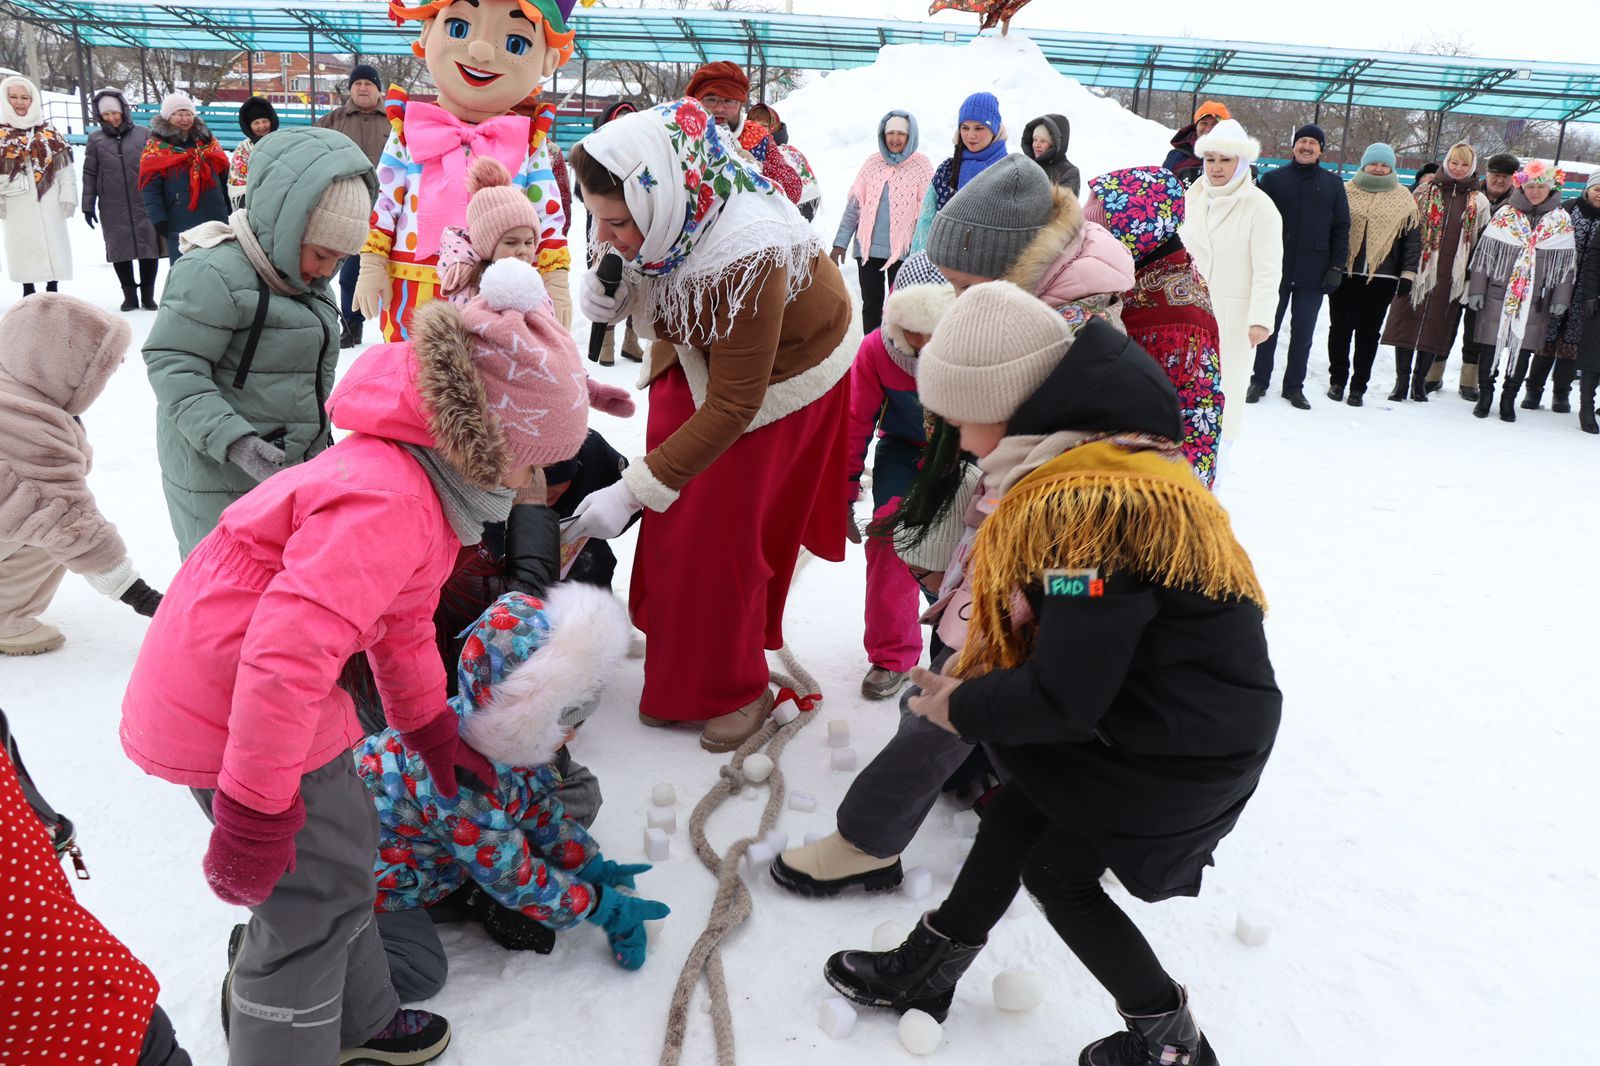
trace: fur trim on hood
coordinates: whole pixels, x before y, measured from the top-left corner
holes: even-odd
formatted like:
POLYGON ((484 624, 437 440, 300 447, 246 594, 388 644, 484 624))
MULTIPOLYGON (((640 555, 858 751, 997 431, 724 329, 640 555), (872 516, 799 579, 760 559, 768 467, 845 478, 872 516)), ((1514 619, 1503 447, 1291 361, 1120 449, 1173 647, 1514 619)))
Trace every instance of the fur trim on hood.
POLYGON ((916 350, 906 338, 906 333, 932 334, 942 318, 956 298, 955 290, 948 282, 937 285, 919 285, 896 289, 885 302, 882 314, 882 335, 886 343, 903 354, 916 355, 916 350))
POLYGON ((1081 238, 1085 222, 1080 204, 1076 196, 1068 189, 1057 185, 1053 190, 1054 201, 1051 221, 1041 228, 1003 279, 1013 283, 1029 292, 1034 292, 1052 266, 1081 238))
POLYGON ((1133 287, 1136 267, 1128 250, 1102 226, 1086 220, 1079 199, 1065 186, 1053 186, 1054 212, 1051 221, 1042 227, 1004 278, 1054 307, 1095 295, 1117 295, 1133 287))
POLYGON ((446 300, 434 300, 413 311, 410 341, 418 362, 417 388, 428 414, 428 425, 436 450, 472 484, 485 489, 496 489, 510 462, 509 446, 502 427, 490 409, 485 386, 471 360, 471 337, 459 309, 446 300))
POLYGON ((565 731, 591 714, 604 684, 623 657, 629 644, 630 629, 625 609, 615 596, 597 587, 573 582, 553 587, 543 600, 513 592, 497 601, 474 628, 479 653, 490 661, 487 682, 468 660, 475 651, 471 637, 462 655, 462 694, 453 701, 462 717, 461 735, 474 748, 493 761, 509 766, 530 767, 549 763, 564 742, 565 731))
POLYGON ((1209 133, 1197 139, 1193 148, 1193 155, 1202 158, 1207 151, 1240 158, 1245 165, 1254 164, 1260 157, 1261 145, 1257 139, 1247 134, 1243 126, 1234 119, 1220 121, 1209 133))

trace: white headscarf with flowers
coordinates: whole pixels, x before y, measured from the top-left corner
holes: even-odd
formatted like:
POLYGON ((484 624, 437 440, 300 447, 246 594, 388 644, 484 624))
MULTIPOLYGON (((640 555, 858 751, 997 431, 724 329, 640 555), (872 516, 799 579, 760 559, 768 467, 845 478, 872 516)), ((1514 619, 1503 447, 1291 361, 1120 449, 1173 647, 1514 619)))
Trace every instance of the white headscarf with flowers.
POLYGON ((709 311, 720 332, 732 323, 766 265, 787 269, 790 298, 809 285, 811 265, 823 249, 821 241, 781 190, 764 178, 695 99, 684 99, 625 116, 601 127, 580 142, 587 154, 623 181, 625 205, 644 237, 639 254, 625 264, 632 285, 643 295, 648 316, 679 337, 687 336, 709 311))

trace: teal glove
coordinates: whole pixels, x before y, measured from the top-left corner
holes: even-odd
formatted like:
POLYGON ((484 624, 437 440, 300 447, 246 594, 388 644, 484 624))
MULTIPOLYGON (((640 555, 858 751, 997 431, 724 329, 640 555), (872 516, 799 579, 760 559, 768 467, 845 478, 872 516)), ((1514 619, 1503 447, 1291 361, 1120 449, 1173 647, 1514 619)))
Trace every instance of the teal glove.
POLYGON ((624 969, 635 970, 641 968, 646 958, 647 942, 643 921, 665 918, 671 911, 664 903, 627 895, 621 890, 597 888, 598 898, 586 920, 602 927, 605 931, 616 962, 624 969))
POLYGON ((632 890, 636 889, 635 876, 647 872, 653 867, 649 864, 619 864, 597 855, 576 873, 578 878, 592 885, 611 887, 622 887, 632 890))

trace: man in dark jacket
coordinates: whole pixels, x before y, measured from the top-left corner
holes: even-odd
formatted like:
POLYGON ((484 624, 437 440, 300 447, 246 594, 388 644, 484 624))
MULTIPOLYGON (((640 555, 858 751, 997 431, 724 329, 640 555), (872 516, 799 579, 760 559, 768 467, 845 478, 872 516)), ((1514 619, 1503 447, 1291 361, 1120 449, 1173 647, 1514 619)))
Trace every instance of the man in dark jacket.
POLYGON ((1288 360, 1283 379, 1282 396, 1300 410, 1310 409, 1303 388, 1313 337, 1324 296, 1338 291, 1348 253, 1350 214, 1342 180, 1335 173, 1319 166, 1326 139, 1321 127, 1309 123, 1296 131, 1291 164, 1263 176, 1257 185, 1275 202, 1283 221, 1283 271, 1273 332, 1257 349, 1252 379, 1245 402, 1256 403, 1270 385, 1278 336, 1287 309, 1291 309, 1292 322, 1288 360))
POLYGON ((100 120, 100 129, 89 135, 84 158, 81 204, 84 217, 92 229, 99 223, 108 261, 113 264, 123 291, 122 311, 157 309, 154 290, 162 248, 154 227, 149 221, 139 189, 140 159, 150 131, 134 123, 123 93, 115 89, 103 89, 93 97, 93 107, 100 120), (133 263, 139 262, 139 276, 136 288, 133 263))
MULTIPOLYGON (((1482 188, 1490 203, 1490 217, 1508 200, 1515 187, 1513 177, 1521 167, 1521 161, 1512 153, 1500 153, 1488 158, 1482 188)), ((1464 336, 1462 341, 1463 377, 1459 390, 1462 397, 1475 402, 1479 397, 1477 385, 1477 366, 1480 356, 1487 353, 1492 359, 1493 346, 1481 344, 1475 341, 1478 313, 1469 307, 1465 312, 1464 336), (1468 366, 1474 367, 1470 373, 1464 368, 1468 366)), ((1442 388, 1445 359, 1436 360, 1427 378, 1426 390, 1431 393, 1442 388)))
POLYGON ((1201 104, 1195 113, 1193 122, 1179 131, 1171 141, 1172 148, 1162 166, 1173 173, 1188 187, 1199 177, 1202 167, 1202 160, 1195 155, 1193 149, 1198 138, 1208 133, 1220 121, 1231 118, 1231 113, 1224 103, 1209 99, 1201 104))
MULTIPOLYGON (((348 83, 349 98, 344 105, 319 117, 315 125, 345 134, 361 148, 375 168, 392 132, 391 122, 382 109, 383 81, 376 68, 368 64, 358 64, 352 69, 348 83)), ((342 326, 340 345, 343 350, 361 344, 365 319, 352 305, 360 264, 360 256, 350 256, 344 262, 339 273, 342 326)))

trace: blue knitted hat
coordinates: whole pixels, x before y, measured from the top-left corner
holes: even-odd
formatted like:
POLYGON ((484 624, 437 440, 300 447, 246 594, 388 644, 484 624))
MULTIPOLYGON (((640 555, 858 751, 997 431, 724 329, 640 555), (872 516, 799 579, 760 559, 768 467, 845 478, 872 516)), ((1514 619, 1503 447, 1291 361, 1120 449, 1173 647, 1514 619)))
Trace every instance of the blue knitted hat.
POLYGON ((971 95, 962 103, 958 118, 958 124, 971 121, 979 122, 985 125, 994 135, 998 136, 1002 123, 998 101, 993 94, 986 92, 979 92, 971 95))
POLYGON ((1396 155, 1391 146, 1381 143, 1375 143, 1367 146, 1359 164, 1363 168, 1372 163, 1382 163, 1393 169, 1396 165, 1396 155))

